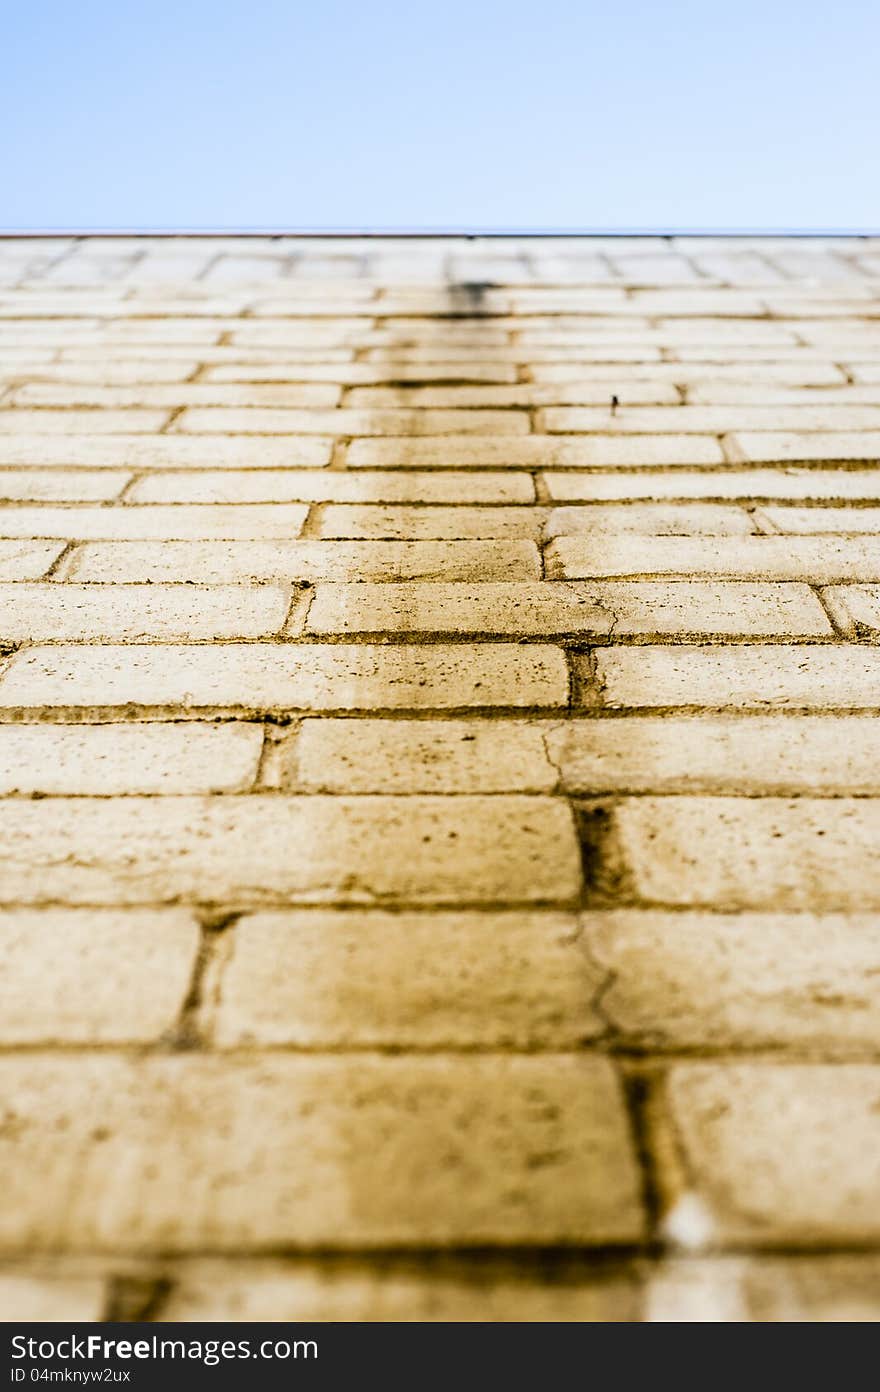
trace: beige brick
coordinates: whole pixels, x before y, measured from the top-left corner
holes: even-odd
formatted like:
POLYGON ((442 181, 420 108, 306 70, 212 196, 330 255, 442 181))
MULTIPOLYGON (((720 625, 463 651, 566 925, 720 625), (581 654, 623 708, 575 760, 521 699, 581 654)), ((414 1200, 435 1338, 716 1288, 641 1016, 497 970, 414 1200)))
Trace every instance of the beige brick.
POLYGON ((736 1065, 691 1064, 673 1069, 669 1085, 670 1104, 692 1182, 717 1236, 724 1241, 758 1245, 862 1245, 877 1238, 880 1227, 880 1073, 874 1065, 849 1065, 744 1063, 736 1065))
MULTIPOLYGON (((366 386, 353 388, 345 404, 353 408, 383 409, 408 407, 429 408, 494 408, 513 407, 526 408, 559 404, 560 390, 551 384, 520 383, 512 386, 482 385, 405 386, 366 386)), ((615 392, 624 405, 680 404, 681 398, 672 382, 626 383, 615 392)), ((610 384, 599 382, 578 386, 577 401, 608 407, 614 389, 610 384)), ((28 404, 19 391, 14 399, 22 404, 28 404)))
MULTIPOLYGON (((26 375, 35 379, 36 383, 29 383, 27 389, 37 384, 79 384, 105 387, 116 386, 136 386, 163 383, 184 383, 196 373, 199 367, 197 353, 190 358, 162 360, 117 359, 108 362, 106 352, 98 361, 74 360, 28 368, 26 375)), ((24 377, 25 372, 16 372, 16 378, 24 377)))
POLYGON ((1 793, 110 795, 124 793, 205 793, 247 790, 255 780, 264 734, 259 724, 202 725, 188 722, 180 723, 76 725, 0 725, 0 789, 1 793))
POLYGON ((105 1287, 102 1278, 94 1276, 53 1276, 8 1268, 0 1271, 0 1306, 4 1313, 4 1320, 11 1322, 95 1322, 101 1320, 105 1304, 105 1287))
POLYGON ((481 350, 483 356, 494 357, 494 349, 508 345, 513 321, 509 319, 497 319, 487 323, 404 317, 384 320, 380 326, 364 333, 358 345, 367 348, 384 348, 394 357, 408 355, 409 347, 417 347, 432 353, 439 348, 451 358, 457 357, 462 350, 481 350))
POLYGON ((608 474, 590 473, 546 473, 541 477, 551 499, 595 501, 637 499, 733 499, 755 500, 780 498, 803 499, 880 500, 880 471, 866 469, 857 471, 788 468, 769 470, 731 470, 715 473, 686 473, 680 470, 666 476, 655 473, 608 474))
POLYGON ((737 457, 748 463, 781 462, 802 462, 829 463, 853 461, 880 462, 880 429, 860 429, 851 421, 851 413, 846 412, 846 420, 838 431, 831 432, 827 429, 829 422, 825 420, 825 430, 807 434, 796 433, 795 429, 752 433, 741 421, 729 428, 735 431, 732 441, 737 457))
MULTIPOLYGON (((227 345, 198 345, 197 349, 167 340, 160 342, 116 345, 113 360, 142 363, 190 361, 195 352, 203 370, 213 364, 230 364, 263 367, 279 362, 279 355, 270 349, 238 348, 227 345)), ((284 361, 300 364, 328 366, 351 363, 356 355, 353 347, 301 346, 293 347, 285 356, 284 361)), ((107 348, 93 344, 63 345, 57 355, 59 363, 99 363, 107 359, 107 348)), ((814 357, 828 357, 820 349, 809 350, 814 357)), ((0 355, 5 351, 0 343, 0 355)))
POLYGON ((5 641, 74 640, 98 639, 138 641, 149 638, 180 641, 225 638, 258 638, 280 633, 290 606, 289 590, 281 586, 239 587, 231 585, 207 586, 35 584, 19 582, 13 585, 0 585, 0 634, 5 641))
POLYGON ((848 637, 877 639, 880 635, 880 585, 866 586, 861 587, 833 588, 825 592, 823 597, 829 612, 837 625, 848 637))
POLYGON ((822 407, 800 406, 729 406, 699 406, 635 407, 626 408, 612 416, 609 409, 596 407, 549 407, 539 413, 537 430, 552 433, 600 432, 604 434, 672 433, 676 434, 699 433, 710 434, 732 432, 825 432, 837 425, 842 431, 880 430, 880 405, 854 407, 834 406, 822 407))
POLYGON ((336 318, 325 322, 315 319, 272 323, 267 321, 234 322, 223 326, 229 333, 228 342, 235 347, 252 347, 264 350, 275 349, 277 358, 285 357, 285 348, 314 347, 356 347, 366 342, 369 320, 336 318))
POLYGON ((207 538, 253 539, 265 537, 288 538, 297 536, 308 511, 307 505, 298 503, 237 506, 212 505, 89 507, 18 507, 0 508, 0 535, 10 537, 40 537, 79 540, 110 539, 172 539, 207 538))
POLYGON ((607 1060, 567 1055, 544 1057, 301 1058, 222 1059, 187 1055, 138 1059, 114 1056, 54 1057, 46 1054, 0 1060, 1 1088, 18 1121, 0 1140, 4 1169, 10 1176, 2 1238, 7 1251, 74 1248, 156 1252, 324 1248, 630 1242, 643 1231, 637 1176, 620 1090, 607 1060))
POLYGON ((551 579, 576 580, 598 577, 664 576, 673 577, 713 577, 719 580, 807 581, 827 584, 835 581, 880 579, 880 548, 873 540, 824 536, 629 536, 595 538, 564 536, 553 541, 545 552, 547 576, 551 579))
MULTIPOLYGON (((597 504, 592 506, 555 508, 550 512, 545 529, 547 537, 615 532, 649 535, 677 535, 704 534, 714 536, 743 536, 751 533, 755 524, 743 509, 701 503, 667 504, 650 502, 641 504, 597 504)), ((594 544, 605 545, 604 541, 594 544)))
POLYGON ((87 544, 77 549, 68 564, 68 574, 78 580, 200 582, 217 585, 232 581, 301 580, 364 580, 383 582, 444 578, 451 580, 537 580, 542 570, 537 544, 527 540, 397 541, 335 541, 307 539, 298 541, 224 542, 111 542, 87 544))
POLYGON ((360 584, 319 584, 308 614, 306 629, 311 634, 400 633, 547 636, 571 633, 600 636, 667 634, 685 637, 691 633, 760 636, 827 636, 833 630, 816 596, 805 585, 713 584, 685 581, 667 583, 599 582, 590 583, 515 584, 418 583, 383 586, 360 584))
POLYGON ((643 364, 591 364, 572 362, 535 362, 529 375, 537 383, 560 385, 565 393, 564 402, 568 404, 590 404, 578 396, 582 383, 587 383, 590 390, 596 382, 620 379, 626 384, 635 380, 674 383, 687 387, 721 385, 735 389, 754 383, 760 387, 772 384, 806 388, 843 385, 847 378, 837 365, 830 361, 794 357, 754 364, 731 361, 702 362, 698 360, 669 362, 648 361, 643 364))
POLYGON ((810 534, 815 533, 838 533, 843 534, 880 533, 880 507, 776 507, 770 506, 761 509, 761 515, 782 533, 810 534))
MULTIPOLYGON (((248 408, 228 409, 219 408, 189 408, 175 419, 173 429, 180 432, 237 434, 361 436, 478 435, 526 435, 530 428, 526 412, 455 410, 442 411, 296 410, 248 408)), ((19 412, 15 415, 43 415, 47 412, 19 412)), ((0 426, 5 417, 0 411, 0 426)), ((112 413, 115 417, 124 413, 112 413)))
POLYGON ((187 993, 199 943, 199 926, 189 913, 178 909, 116 911, 111 909, 29 909, 0 910, 0 1042, 3 1046, 59 1043, 84 1045, 154 1041, 174 1025, 187 993))
MULTIPOLYGON (((644 364, 661 361, 661 348, 642 341, 638 343, 620 342, 608 339, 598 352, 596 346, 581 346, 577 342, 551 345, 495 344, 487 345, 455 343, 407 344, 404 350, 407 362, 414 366, 424 363, 451 362, 500 362, 523 363, 564 361, 592 365, 598 360, 602 363, 644 364)), ((373 364, 396 363, 401 357, 401 348, 386 344, 366 349, 362 358, 373 364)), ((771 348, 762 351, 772 357, 774 352, 771 348)), ((827 350, 813 350, 827 357, 827 350)))
POLYGON ((780 795, 801 793, 880 793, 880 719, 872 715, 800 716, 790 714, 766 716, 635 716, 612 720, 592 719, 572 720, 543 730, 546 753, 569 791, 585 793, 626 792, 681 792, 780 795))
POLYGON ((173 468, 183 469, 324 467, 330 463, 333 443, 329 440, 294 438, 287 440, 229 438, 222 436, 198 439, 164 435, 154 436, 119 435, 111 439, 88 433, 70 434, 64 438, 21 433, 11 438, 0 435, 0 464, 12 466, 114 468, 125 467, 133 470, 173 468))
POLYGON ((797 1255, 782 1257, 719 1257, 666 1263, 650 1282, 645 1319, 651 1322, 876 1322, 880 1313, 877 1294, 880 1265, 874 1255, 797 1255))
POLYGON ((541 727, 519 723, 466 720, 320 720, 305 720, 299 734, 277 747, 271 776, 273 783, 326 793, 493 792, 549 792, 556 786, 558 775, 546 752, 541 727))
POLYGON ((622 803, 615 814, 621 848, 631 875, 634 894, 650 903, 724 909, 855 910, 880 907, 880 801, 862 799, 695 797, 636 798, 622 803))
POLYGON ((0 409, 0 434, 13 435, 61 435, 85 433, 107 434, 152 433, 158 432, 169 418, 168 410, 131 410, 119 411, 94 409, 80 410, 24 409, 0 409))
MULTIPOLYGON (((593 358, 603 358, 605 344, 626 343, 639 348, 645 344, 669 349, 690 346, 696 348, 702 358, 708 347, 727 349, 729 345, 759 347, 768 352, 773 349, 784 351, 797 347, 796 331, 768 321, 747 321, 742 323, 715 319, 659 322, 649 328, 645 319, 610 320, 564 319, 560 317, 543 325, 522 327, 517 335, 518 343, 530 349, 534 347, 568 348, 593 358)), ((827 354, 827 344, 822 344, 827 354)))
POLYGON ((880 1022, 880 919, 879 915, 747 913, 727 914, 624 910, 584 915, 583 930, 591 960, 606 971, 608 986, 602 995, 602 1011, 620 1037, 637 1047, 664 1050, 697 1049, 861 1048, 873 1051, 880 1022))
POLYGON ((519 1252, 515 1258, 426 1255, 353 1261, 194 1261, 184 1264, 162 1310, 162 1319, 213 1321, 274 1320, 384 1322, 587 1322, 628 1321, 638 1319, 638 1298, 634 1279, 629 1273, 555 1253, 551 1268, 539 1260, 537 1267, 519 1252))
POLYGON ((569 901, 580 889, 580 862, 570 809, 556 800, 541 797, 363 798, 251 796, 216 799, 82 798, 0 802, 0 826, 5 832, 0 856, 5 902, 44 903, 61 899, 71 904, 167 902, 190 899, 216 903, 371 903, 390 897, 413 903, 569 901))
POLYGON ((739 708, 852 708, 877 707, 880 678, 880 653, 860 646, 814 647, 791 647, 769 644, 754 648, 694 647, 670 648, 656 647, 604 650, 596 654, 597 680, 607 705, 612 707, 665 706, 739 708))
POLYGON ((878 360, 862 362, 856 361, 845 364, 845 368, 855 382, 873 385, 880 383, 880 351, 877 355, 878 360))
POLYGON ((143 384, 139 385, 73 384, 37 382, 17 388, 10 399, 13 406, 44 406, 122 408, 161 408, 176 409, 202 406, 232 408, 270 406, 297 408, 331 408, 339 404, 341 388, 328 383, 241 386, 207 383, 143 384))
POLYGON ((36 580, 42 577, 62 554, 65 545, 46 541, 16 540, 0 540, 0 581, 36 580))
MULTIPOLYGON (((217 364, 204 370, 200 379, 209 382, 297 382, 328 381, 350 386, 404 382, 423 383, 427 381, 513 383, 517 382, 517 371, 512 363, 489 361, 485 362, 469 361, 464 362, 412 363, 402 360, 385 364, 361 362, 333 364, 326 363, 268 362, 258 370, 244 363, 217 364)), ((843 381, 842 374, 838 373, 837 380, 843 381)))
MULTIPOLYGON (((531 475, 491 473, 396 473, 389 471, 372 473, 318 472, 255 469, 246 471, 205 471, 189 473, 158 473, 140 478, 128 492, 127 501, 137 503, 225 503, 236 504, 302 502, 471 504, 498 504, 533 503, 536 495, 531 475)), ((8 474, 0 474, 0 492, 6 487, 8 474)))
POLYGON ((120 470, 93 471, 75 470, 0 469, 0 501, 49 502, 90 502, 109 501, 117 497, 132 478, 133 474, 120 470))
POLYGON ((545 509, 516 507, 368 506, 354 506, 330 503, 322 509, 317 524, 317 535, 326 538, 343 538, 444 539, 521 537, 536 540, 540 538, 547 513, 545 509))
POLYGON ((688 388, 688 403, 696 405, 717 405, 726 404, 750 406, 774 405, 801 406, 852 406, 877 405, 877 393, 869 388, 847 385, 817 387, 769 385, 763 380, 758 383, 700 383, 688 388))
POLYGON ((484 707, 564 707, 568 701, 569 678, 562 650, 544 643, 531 646, 454 644, 447 646, 230 644, 216 650, 195 645, 165 646, 61 646, 23 651, 13 656, 0 677, 0 707, 172 707, 178 715, 198 708, 352 710, 386 709, 421 710, 484 707))
POLYGON ((204 1026, 220 1046, 289 1045, 305 1048, 411 1047, 416 1048, 573 1048, 604 1031, 604 1022, 591 1006, 600 978, 577 943, 574 916, 549 912, 410 912, 305 910, 252 915, 240 920, 230 932, 206 984, 204 1026))
POLYGON ((664 436, 616 439, 605 434, 587 439, 559 439, 552 436, 534 436, 527 439, 471 439, 452 436, 445 440, 355 440, 347 451, 347 465, 352 468, 507 468, 697 466, 725 463, 719 442, 709 437, 689 436, 664 436))
POLYGON ((727 320, 732 317, 759 318, 766 313, 763 299, 755 294, 747 294, 735 289, 700 288, 698 289, 638 289, 633 291, 626 305, 629 312, 654 316, 690 317, 716 316, 721 320, 727 320))

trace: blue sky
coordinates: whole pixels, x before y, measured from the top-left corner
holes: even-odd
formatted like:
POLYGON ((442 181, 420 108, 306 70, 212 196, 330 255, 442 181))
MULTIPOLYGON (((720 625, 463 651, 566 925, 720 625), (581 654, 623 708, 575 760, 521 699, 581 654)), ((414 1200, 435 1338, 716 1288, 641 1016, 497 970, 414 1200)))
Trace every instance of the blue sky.
POLYGON ((252 0, 248 4, 217 0, 30 0, 4 12, 0 88, 0 226, 10 229, 200 230, 240 229, 877 230, 880 225, 878 61, 880 54, 880 9, 875 0, 742 0, 737 4, 649 0, 444 1, 436 5, 372 0, 252 0))

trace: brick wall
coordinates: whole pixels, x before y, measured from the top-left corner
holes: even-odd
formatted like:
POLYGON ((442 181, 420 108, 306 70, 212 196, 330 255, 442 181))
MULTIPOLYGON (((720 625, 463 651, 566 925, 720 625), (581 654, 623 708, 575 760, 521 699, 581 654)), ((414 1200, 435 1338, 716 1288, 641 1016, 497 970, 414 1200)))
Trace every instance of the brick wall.
POLYGON ((474 241, 117 238, 0 241, 0 1071, 3 1097, 0 1295, 9 1317, 687 1320, 877 1319, 880 1228, 880 320, 880 244, 869 239, 553 239, 474 241))

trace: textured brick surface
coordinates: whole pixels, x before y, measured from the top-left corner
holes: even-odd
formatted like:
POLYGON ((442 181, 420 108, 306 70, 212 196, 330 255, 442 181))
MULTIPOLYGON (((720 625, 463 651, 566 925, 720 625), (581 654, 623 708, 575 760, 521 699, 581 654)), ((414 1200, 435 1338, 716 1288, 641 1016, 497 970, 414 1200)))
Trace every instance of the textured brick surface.
POLYGON ((442 1047, 574 1047, 604 1031, 603 1019, 590 1005, 601 980, 577 942, 577 925, 573 915, 511 911, 482 913, 350 911, 257 914, 239 921, 206 992, 208 1027, 220 1045, 293 1044, 302 1047, 385 1046, 442 1047))
POLYGON ((368 902, 398 899, 404 902, 570 901, 580 889, 580 864, 571 813, 561 802, 539 797, 480 798, 352 799, 252 796, 220 799, 78 798, 0 803, 2 891, 4 902, 43 903, 60 900, 75 904, 168 902, 180 899, 211 902, 368 902), (382 852, 391 842, 398 848, 392 858, 382 852))
POLYGON ((296 1246, 543 1245, 559 1242, 625 1242, 638 1238, 643 1228, 637 1179, 620 1088, 608 1061, 573 1056, 390 1058, 176 1058, 62 1057, 41 1055, 0 1061, 4 1095, 18 1122, 0 1138, 5 1170, 11 1175, 0 1238, 5 1253, 37 1248, 170 1252, 232 1247, 253 1252, 296 1246), (68 1134, 68 1145, 57 1145, 59 1130, 68 1134), (100 1135, 94 1136, 94 1114, 101 1118, 100 1135), (499 1168, 508 1174, 508 1183, 498 1185, 499 1168))
POLYGON ((880 1004, 880 243, 870 238, 306 238, 0 238, 0 1164, 0 1302, 8 1319, 101 1320, 876 1321, 880 1226, 877 1044, 880 1004))
POLYGON ((111 910, 57 909, 37 910, 15 909, 0 912, 0 956, 3 962, 0 1015, 0 1040, 3 1046, 59 1042, 76 1044, 150 1042, 173 1028, 186 996, 199 941, 198 925, 187 911, 142 909, 119 913, 111 910))
POLYGON ((789 1242, 801 1246, 824 1242, 854 1246, 875 1240, 878 1230, 880 1094, 880 1074, 874 1065, 784 1065, 744 1063, 725 1067, 697 1064, 673 1069, 670 1078, 670 1104, 682 1151, 711 1225, 724 1238, 766 1245, 789 1242), (828 1181, 840 1168, 846 1171, 846 1183, 839 1186, 828 1181))

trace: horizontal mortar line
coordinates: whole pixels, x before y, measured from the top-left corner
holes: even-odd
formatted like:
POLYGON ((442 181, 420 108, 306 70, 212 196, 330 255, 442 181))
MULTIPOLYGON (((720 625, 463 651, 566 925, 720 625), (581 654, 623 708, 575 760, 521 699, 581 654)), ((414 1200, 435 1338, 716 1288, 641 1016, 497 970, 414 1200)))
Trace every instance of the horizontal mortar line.
MULTIPOLYGON (((726 634, 717 630, 690 630, 674 633, 600 634, 587 627, 573 630, 550 630, 546 633, 525 635, 516 632, 490 631, 384 631, 341 633, 307 632, 288 637, 273 631, 255 637, 243 636, 199 638, 142 635, 129 637, 30 637, 26 646, 9 639, 14 656, 21 652, 53 648, 99 649, 108 647, 153 648, 222 649, 226 647, 279 648, 295 653, 301 648, 369 647, 378 649, 486 646, 527 647, 568 645, 573 652, 588 648, 663 646, 672 649, 684 646, 712 646, 717 648, 779 646, 810 648, 857 647, 867 649, 878 646, 876 641, 866 637, 844 638, 837 634, 805 635, 784 633, 726 634)), ((46 580, 28 583, 53 585, 60 591, 71 582, 46 580)), ((396 582, 374 582, 390 586, 396 582)))
POLYGON ((555 785, 511 785, 503 787, 436 788, 419 786, 402 789, 382 787, 349 788, 341 784, 327 788, 292 783, 283 786, 255 783, 246 786, 206 789, 202 786, 169 790, 128 788, 105 792, 71 789, 0 789, 0 803, 37 801, 53 803, 87 799, 93 802, 117 802, 134 798, 168 803, 181 799, 239 800, 253 798, 278 800, 331 799, 348 802, 365 801, 378 797, 403 801, 485 799, 539 798, 543 801, 580 804, 624 799, 628 802, 684 798, 742 801, 774 800, 827 802, 842 801, 880 802, 880 782, 875 789, 818 786, 807 788, 782 784, 761 788, 735 785, 735 779, 723 785, 694 777, 690 784, 683 774, 680 787, 670 787, 668 779, 664 785, 631 786, 621 783, 593 788, 567 783, 563 775, 555 785))
POLYGON ((565 725, 592 721, 658 719, 670 716, 693 720, 725 718, 730 721, 767 719, 789 720, 861 717, 880 718, 880 699, 876 706, 795 705, 778 708, 753 703, 735 707, 712 705, 603 706, 594 704, 570 707, 562 703, 557 706, 396 707, 322 708, 287 706, 192 706, 183 712, 178 704, 87 706, 78 707, 26 706, 0 708, 0 726, 42 725, 108 725, 145 723, 180 724, 265 724, 285 728, 301 720, 379 720, 417 722, 458 721, 565 725))
MULTIPOLYGON (((635 1281, 646 1280, 673 1260, 676 1266, 694 1264, 702 1271, 708 1261, 722 1270, 728 1258, 793 1261, 833 1260, 848 1257, 870 1260, 880 1254, 880 1245, 868 1239, 861 1246, 843 1242, 766 1243, 718 1242, 709 1250, 671 1249, 667 1243, 648 1236, 642 1243, 598 1244, 592 1247, 581 1239, 553 1244, 544 1239, 529 1245, 520 1238, 510 1244, 499 1238, 498 1245, 466 1243, 440 1244, 417 1240, 396 1246, 260 1245, 253 1247, 215 1245, 149 1249, 120 1247, 102 1248, 61 1246, 43 1247, 35 1254, 32 1249, 12 1249, 0 1257, 3 1270, 19 1268, 29 1274, 57 1262, 68 1276, 71 1262, 85 1262, 105 1268, 107 1277, 124 1276, 131 1270, 149 1277, 181 1278, 191 1264, 205 1260, 223 1262, 246 1273, 249 1264, 272 1261, 291 1265, 357 1266, 382 1268, 386 1266, 421 1267, 416 1273, 429 1285, 434 1275, 453 1274, 455 1266, 485 1265, 517 1270, 527 1281, 537 1276, 549 1289, 561 1291, 578 1284, 579 1276, 628 1277, 635 1281)), ((172 1324, 167 1339, 175 1339, 172 1324)))
POLYGON ((221 1059, 225 1062, 250 1062, 263 1058, 336 1059, 355 1058, 410 1059, 463 1058, 502 1059, 533 1058, 613 1058, 636 1065, 657 1065, 657 1073, 707 1060, 720 1068, 737 1068, 744 1063, 765 1068, 810 1068, 819 1064, 859 1068, 880 1066, 880 1051, 836 1047, 826 1044, 790 1046, 745 1044, 720 1048, 696 1044, 689 1048, 651 1048, 601 1037, 576 1043, 451 1043, 423 1044, 405 1040, 383 1043, 294 1044, 275 1041, 223 1045, 208 1039, 195 1044, 175 1044, 169 1040, 110 1040, 89 1044, 60 1040, 47 1040, 18 1043, 0 1042, 0 1058, 34 1057, 38 1055, 85 1058, 110 1057, 136 1059, 172 1058, 221 1059))
POLYGON ((735 785, 734 779, 724 784, 696 779, 689 784, 684 773, 680 787, 661 784, 643 786, 601 785, 596 788, 561 781, 557 786, 512 784, 499 789, 476 785, 469 788, 346 788, 342 784, 327 788, 297 784, 280 786, 265 784, 209 789, 202 785, 190 788, 158 789, 119 788, 112 792, 96 792, 91 789, 40 789, 38 779, 33 789, 12 788, 0 792, 0 802, 67 802, 71 799, 89 798, 89 802, 118 802, 132 798, 170 803, 176 799, 207 798, 218 800, 252 798, 284 800, 335 799, 339 802, 362 802, 374 798, 392 798, 398 802, 432 800, 538 798, 562 803, 605 802, 621 798, 633 803, 643 799, 655 802, 665 798, 687 798, 759 802, 782 799, 786 802, 880 802, 880 784, 868 791, 860 785, 855 788, 829 788, 821 785, 810 788, 780 784, 758 789, 735 785))
POLYGON ((91 901, 47 898, 27 901, 0 899, 0 910, 87 909, 112 909, 121 913, 138 908, 157 910, 165 908, 183 908, 191 911, 243 915, 292 909, 322 907, 327 910, 346 908, 353 909, 413 910, 430 909, 439 912, 470 912, 482 909, 534 912, 544 909, 575 912, 582 906, 579 896, 519 900, 497 899, 487 900, 408 898, 390 894, 358 899, 316 897, 298 899, 294 896, 257 900, 227 896, 218 900, 190 898, 180 895, 166 899, 116 899, 91 901))
POLYGON ((474 1058, 493 1059, 542 1058, 568 1059, 609 1058, 638 1065, 657 1065, 658 1072, 707 1060, 719 1067, 759 1066, 809 1067, 819 1065, 880 1067, 880 1051, 836 1046, 826 1040, 812 1048, 752 1044, 720 1046, 695 1044, 691 1047, 650 1047, 603 1036, 578 1043, 569 1042, 415 1043, 411 1041, 358 1043, 351 1042, 303 1044, 273 1041, 225 1045, 206 1039, 183 1045, 160 1039, 148 1041, 122 1040, 84 1043, 54 1040, 13 1043, 0 1041, 0 1058, 30 1057, 41 1055, 90 1058, 108 1056, 139 1060, 175 1057, 243 1062, 284 1056, 309 1061, 325 1059, 368 1058, 415 1060, 474 1058))

